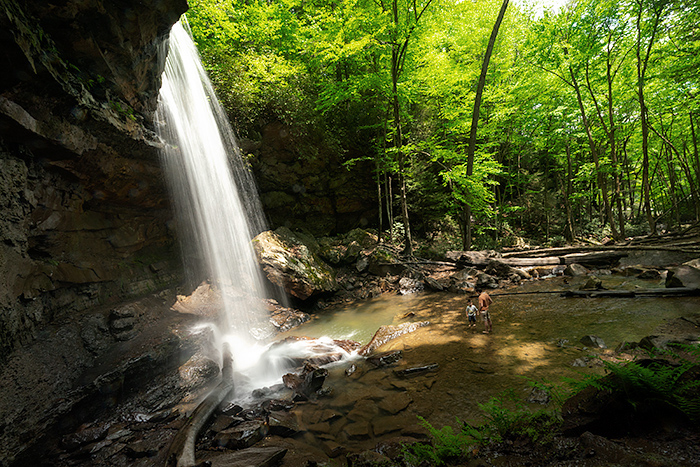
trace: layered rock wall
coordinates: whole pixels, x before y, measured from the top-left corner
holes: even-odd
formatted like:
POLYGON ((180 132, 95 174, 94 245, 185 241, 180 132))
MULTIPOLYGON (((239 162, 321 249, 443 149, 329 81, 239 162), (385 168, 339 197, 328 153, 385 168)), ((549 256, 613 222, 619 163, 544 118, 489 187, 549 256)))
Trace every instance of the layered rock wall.
POLYGON ((0 362, 14 349, 33 340, 40 325, 99 304, 117 302, 179 281, 180 273, 172 229, 172 217, 158 159, 159 142, 152 130, 152 118, 157 102, 162 64, 158 54, 164 53, 170 27, 187 8, 186 0, 111 1, 105 0, 60 0, 49 2, 27 2, 0 0, 0 135, 0 355, 0 362))

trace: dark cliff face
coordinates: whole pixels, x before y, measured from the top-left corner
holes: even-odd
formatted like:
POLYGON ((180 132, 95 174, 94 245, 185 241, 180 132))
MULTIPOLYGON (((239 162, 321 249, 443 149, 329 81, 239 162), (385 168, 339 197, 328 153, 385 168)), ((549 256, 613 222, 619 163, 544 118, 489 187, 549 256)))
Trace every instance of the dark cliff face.
POLYGON ((179 279, 179 260, 173 257, 172 217, 158 160, 158 141, 152 131, 152 118, 157 102, 162 64, 158 54, 163 52, 171 26, 187 8, 186 0, 109 1, 105 0, 64 0, 32 2, 1 0, 0 9, 0 213, 0 362, 17 346, 33 341, 37 327, 61 316, 144 293, 179 279))

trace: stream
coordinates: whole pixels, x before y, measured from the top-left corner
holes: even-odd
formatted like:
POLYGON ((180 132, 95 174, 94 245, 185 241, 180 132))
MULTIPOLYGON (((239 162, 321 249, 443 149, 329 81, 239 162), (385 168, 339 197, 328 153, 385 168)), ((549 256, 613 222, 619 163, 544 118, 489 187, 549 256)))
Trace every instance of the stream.
MULTIPOLYGON (((300 439, 278 439, 274 436, 268 443, 276 445, 290 444, 290 452, 305 450, 334 457, 344 447, 353 451, 374 448, 377 443, 393 438, 418 436, 427 432, 419 423, 419 415, 436 427, 458 424, 456 420, 478 422, 484 420, 479 405, 511 389, 525 401, 531 392, 529 381, 560 383, 563 377, 581 379, 583 374, 602 373, 601 365, 573 366, 574 360, 587 361, 590 355, 610 353, 622 341, 638 342, 666 320, 688 315, 698 310, 698 299, 691 297, 665 298, 566 298, 554 293, 521 293, 579 289, 580 281, 559 277, 546 280, 528 282, 517 288, 490 291, 495 303, 491 306, 493 333, 485 336, 482 321, 474 328, 468 328, 465 314, 466 296, 445 293, 426 293, 386 296, 318 313, 313 320, 280 336, 330 337, 336 339, 352 339, 366 344, 380 325, 406 322, 397 318, 409 312, 416 313, 407 321, 430 321, 430 325, 385 344, 379 351, 402 350, 403 358, 391 366, 377 368, 360 358, 344 360, 330 365, 325 385, 332 389, 331 395, 298 405, 292 411, 305 435, 300 439), (433 363, 439 364, 439 370, 401 378, 395 371, 433 363), (584 335, 596 335, 607 344, 609 350, 585 348, 579 341, 584 335), (349 376, 344 372, 354 362, 358 369, 349 376)), ((662 283, 616 276, 602 276, 603 286, 610 289, 622 289, 663 287, 662 283)), ((301 460, 289 455, 287 466, 301 460)))

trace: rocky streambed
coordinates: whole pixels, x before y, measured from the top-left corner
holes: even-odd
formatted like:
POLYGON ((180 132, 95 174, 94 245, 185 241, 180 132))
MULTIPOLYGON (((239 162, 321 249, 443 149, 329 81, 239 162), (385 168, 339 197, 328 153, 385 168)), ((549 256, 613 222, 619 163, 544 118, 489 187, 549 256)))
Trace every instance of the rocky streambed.
MULTIPOLYGON (((554 289, 579 289, 586 280, 562 276, 548 281, 531 281, 518 288, 493 291, 494 332, 489 336, 467 326, 463 310, 465 295, 446 292, 403 295, 388 294, 361 304, 386 317, 389 333, 407 324, 413 331, 367 351, 366 356, 349 357, 342 352, 361 347, 340 335, 334 336, 345 349, 325 352, 326 359, 299 359, 293 363, 298 385, 281 383, 255 391, 245 405, 233 401, 221 405, 197 440, 196 461, 222 465, 320 465, 326 463, 390 462, 400 454, 402 444, 426 439, 427 431, 420 423, 419 415, 437 427, 458 424, 457 419, 477 422, 484 420, 479 405, 511 388, 525 400, 539 401, 526 380, 558 381, 561 376, 579 376, 580 371, 602 375, 604 359, 630 359, 645 352, 629 344, 662 345, 669 339, 698 340, 700 325, 695 298, 667 298, 579 299, 536 293, 554 289), (505 295, 516 292, 533 292, 520 295, 505 295), (597 337, 583 342, 585 336, 597 337)), ((152 321, 137 324, 137 336, 121 344, 86 371, 71 400, 53 401, 51 411, 61 411, 50 431, 36 434, 31 451, 15 462, 20 465, 166 465, 169 445, 199 402, 219 382, 219 364, 206 332, 192 333, 193 326, 207 317, 184 312, 184 300, 163 294, 157 298, 162 314, 157 332, 151 332, 152 321)), ((607 465, 614 459, 646 461, 666 449, 675 453, 666 465, 683 465, 696 454, 691 445, 680 443, 694 432, 670 430, 652 438, 636 436, 615 441, 587 431, 560 440, 556 456, 583 465, 607 465)), ((512 459, 510 465, 537 461, 538 449, 506 445, 479 453, 488 466, 491 458, 512 459)), ((313 339, 325 333, 323 325, 314 329, 318 316, 304 326, 281 333, 280 339, 307 331, 313 339)), ((357 304, 334 310, 339 316, 363 312, 357 304)), ((623 279, 603 275, 602 284, 609 287, 627 282, 623 279)), ((133 309, 158 303, 152 298, 132 305, 133 309)))
MULTIPOLYGON (((288 257, 276 265, 259 249, 259 257, 272 281, 288 289, 300 286, 307 298, 292 294, 307 312, 269 302, 272 327, 277 329, 278 340, 332 338, 336 343, 326 351, 290 358, 288 375, 269 387, 261 387, 244 399, 222 404, 202 430, 197 442, 197 460, 232 466, 239 456, 246 465, 300 465, 329 462, 358 464, 363 458, 387 461, 400 452, 402 444, 426 438, 427 433, 418 416, 437 427, 466 420, 483 421, 480 405, 508 389, 528 399, 533 380, 557 381, 563 376, 580 377, 579 371, 602 375, 604 360, 629 360, 671 340, 698 341, 697 297, 629 294, 602 298, 600 291, 666 290, 672 278, 692 281, 697 267, 692 261, 667 268, 661 265, 669 260, 656 254, 603 256, 586 265, 569 261, 525 267, 496 252, 458 253, 444 261, 402 260, 385 247, 378 247, 368 233, 356 232, 339 241, 300 242, 299 238, 285 240, 288 257), (464 314, 465 301, 477 287, 491 288, 494 331, 490 336, 467 326, 464 314), (384 334, 372 336, 383 325, 384 334)), ((216 320, 218 305, 214 289, 205 284, 185 297, 172 288, 122 305, 88 310, 43 329, 35 342, 14 353, 2 370, 0 407, 2 415, 3 465, 166 465, 170 443, 205 396, 220 382, 221 357, 212 343, 211 327, 200 325, 216 320)), ((579 434, 561 444, 565 451, 572 441, 584 451, 594 441, 579 434)), ((483 458, 505 455, 483 451, 483 458)), ((239 388, 246 382, 237 374, 239 388)))

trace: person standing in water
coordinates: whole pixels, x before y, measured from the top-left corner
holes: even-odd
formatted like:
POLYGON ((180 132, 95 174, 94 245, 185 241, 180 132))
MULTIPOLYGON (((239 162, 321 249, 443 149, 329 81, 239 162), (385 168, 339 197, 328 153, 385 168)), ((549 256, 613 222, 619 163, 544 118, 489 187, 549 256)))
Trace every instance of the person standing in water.
POLYGON ((476 326, 476 315, 478 311, 477 307, 473 304, 472 299, 468 299, 468 306, 467 304, 466 310, 468 321, 468 327, 472 327, 476 326))
MULTIPOLYGON (((485 327, 484 333, 487 334, 492 331, 492 323, 489 310, 489 306, 494 302, 486 291, 481 291, 478 297, 479 306, 479 310, 481 314, 484 321, 485 327)), ((479 292, 479 290, 476 291, 479 292)))

